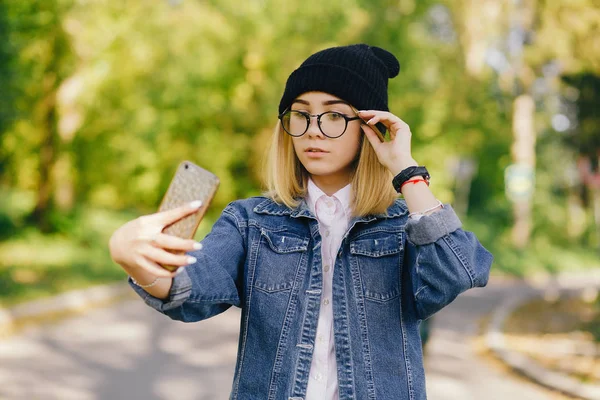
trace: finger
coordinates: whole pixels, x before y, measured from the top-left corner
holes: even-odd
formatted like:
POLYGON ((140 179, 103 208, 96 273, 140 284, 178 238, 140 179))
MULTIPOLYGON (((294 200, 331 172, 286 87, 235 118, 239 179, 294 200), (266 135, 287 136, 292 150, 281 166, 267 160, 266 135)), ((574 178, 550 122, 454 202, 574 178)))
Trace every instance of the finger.
POLYGON ((404 121, 394 114, 390 112, 385 111, 371 110, 363 110, 359 111, 359 115, 367 124, 372 125, 381 122, 389 128, 389 127, 397 125, 399 130, 401 128, 405 125, 408 126, 404 121))
POLYGON ((369 125, 374 125, 381 121, 381 117, 376 115, 365 122, 369 125))
POLYGON ((138 261, 138 265, 142 267, 143 269, 157 277, 164 278, 170 278, 174 276, 174 273, 167 270, 161 266, 157 263, 151 260, 144 257, 141 257, 138 261))
POLYGON ((160 233, 155 236, 151 242, 154 246, 165 249, 186 251, 199 250, 202 248, 202 244, 190 239, 185 239, 181 238, 168 234, 160 233))
POLYGON ((390 141, 394 141, 397 135, 406 136, 411 136, 410 127, 406 123, 399 118, 394 116, 390 119, 386 118, 387 117, 377 115, 367 121, 367 124, 372 125, 379 123, 383 123, 387 128, 389 132, 390 136, 390 141))
POLYGON ((197 261, 195 257, 183 254, 174 254, 162 249, 155 247, 150 247, 144 251, 146 258, 152 261, 161 265, 174 266, 186 266, 197 261))
POLYGON ((202 206, 202 202, 199 200, 194 201, 172 209, 156 213, 155 215, 157 216, 160 223, 164 226, 169 225, 185 217, 198 211, 198 209, 202 206))
POLYGON ((368 118, 372 117, 381 111, 377 110, 361 110, 357 112, 361 118, 368 118))

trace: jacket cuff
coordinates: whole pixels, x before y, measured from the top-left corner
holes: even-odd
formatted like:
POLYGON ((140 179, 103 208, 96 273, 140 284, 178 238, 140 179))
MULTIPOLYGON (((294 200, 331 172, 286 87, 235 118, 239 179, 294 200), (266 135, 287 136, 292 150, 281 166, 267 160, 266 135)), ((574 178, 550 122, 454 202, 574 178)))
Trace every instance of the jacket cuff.
POLYGON ((435 242, 442 237, 455 231, 461 228, 462 224, 452 207, 446 203, 442 209, 431 214, 423 216, 417 220, 409 218, 406 229, 409 241, 416 245, 424 245, 435 242))
POLYGON ((180 274, 175 276, 169 292, 169 296, 167 300, 160 299, 153 296, 137 285, 133 282, 131 277, 128 278, 128 283, 139 296, 143 299, 146 304, 155 309, 162 312, 181 306, 190 296, 192 287, 192 282, 187 272, 184 268, 180 274))

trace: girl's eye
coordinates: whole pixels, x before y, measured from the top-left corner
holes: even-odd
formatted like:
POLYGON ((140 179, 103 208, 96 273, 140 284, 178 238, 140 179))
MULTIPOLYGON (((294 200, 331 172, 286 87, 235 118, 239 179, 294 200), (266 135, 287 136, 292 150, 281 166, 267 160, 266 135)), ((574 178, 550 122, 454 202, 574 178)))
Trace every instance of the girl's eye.
POLYGON ((337 121, 341 119, 344 119, 342 115, 342 114, 335 112, 328 112, 326 115, 329 120, 333 121, 337 121))

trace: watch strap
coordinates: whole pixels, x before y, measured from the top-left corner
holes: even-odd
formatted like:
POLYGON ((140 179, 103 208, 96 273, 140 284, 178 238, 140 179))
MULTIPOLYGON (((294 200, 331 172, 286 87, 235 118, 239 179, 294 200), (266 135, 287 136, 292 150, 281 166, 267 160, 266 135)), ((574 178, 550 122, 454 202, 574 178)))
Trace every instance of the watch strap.
POLYGON ((430 179, 430 176, 425 166, 412 166, 403 170, 397 175, 393 179, 392 184, 397 193, 401 193, 401 188, 403 184, 411 178, 417 176, 422 176, 428 183, 430 179))

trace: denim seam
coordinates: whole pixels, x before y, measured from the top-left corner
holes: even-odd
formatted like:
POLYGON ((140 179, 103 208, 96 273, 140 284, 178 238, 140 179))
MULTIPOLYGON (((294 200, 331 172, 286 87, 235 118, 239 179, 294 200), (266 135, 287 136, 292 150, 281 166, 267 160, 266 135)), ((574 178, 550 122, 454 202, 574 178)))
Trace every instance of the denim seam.
POLYGON ((236 227, 242 237, 242 238, 246 239, 244 234, 242 231, 242 227, 246 228, 247 224, 245 223, 240 223, 240 220, 235 213, 233 208, 227 207, 222 211, 227 214, 228 214, 232 217, 233 217, 236 223, 236 227))
POLYGON ((381 304, 385 304, 394 300, 400 297, 400 292, 399 290, 395 290, 384 294, 389 296, 390 297, 386 297, 382 294, 374 293, 366 291, 364 296, 366 300, 381 304), (382 298, 375 297, 375 295, 380 295, 382 298), (392 294, 390 295, 390 293, 394 293, 392 294))
MULTIPOLYGON (((302 251, 304 252, 308 250, 308 239, 300 237, 290 233, 288 236, 302 241, 302 245, 289 248, 285 252, 277 247, 273 242, 267 233, 267 229, 261 228, 260 233, 261 231, 261 237, 265 237, 268 243, 272 250, 280 254, 285 254, 289 253, 302 251)), ((274 231, 270 231, 268 232, 277 233, 285 231, 281 230, 276 232, 274 231)))
POLYGON ((255 289, 263 293, 268 294, 272 294, 286 291, 290 291, 293 287, 293 284, 290 284, 289 287, 287 286, 275 289, 271 289, 266 287, 260 286, 255 282, 252 286, 255 289))
POLYGON ((274 233, 278 233, 280 232, 287 231, 288 229, 285 225, 281 225, 281 227, 279 227, 265 226, 254 220, 248 220, 248 225, 256 228, 260 230, 264 229, 274 233))
POLYGON ((367 387, 368 399, 372 400, 376 400, 375 393, 370 346, 368 338, 368 328, 366 320, 366 310, 364 297, 362 294, 362 290, 363 284, 358 260, 355 259, 354 268, 351 268, 353 281, 355 282, 356 302, 360 324, 363 350, 363 360, 365 367, 365 378, 367 381, 367 387))
POLYGON ((393 249, 384 251, 373 252, 369 251, 363 251, 359 249, 355 248, 357 247, 352 245, 350 253, 356 255, 360 255, 374 258, 378 258, 399 253, 402 251, 402 248, 393 249))
POLYGON ((395 227, 384 227, 378 226, 380 227, 376 227, 364 230, 350 238, 353 241, 362 237, 369 234, 381 232, 385 232, 393 234, 401 232, 405 231, 404 230, 403 228, 395 227))
MULTIPOLYGON (((404 317, 404 310, 402 306, 402 301, 400 301, 399 311, 400 315, 400 322, 401 328, 402 342, 404 361, 407 383, 409 394, 409 400, 414 400, 415 398, 412 377, 412 371, 409 358, 407 354, 407 349, 408 349, 404 317)), ((402 275, 402 268, 399 268, 399 278, 401 281, 402 275)), ((402 266, 405 263, 403 258, 400 265, 402 266)), ((400 285, 400 292, 402 297, 402 285, 400 285)))
MULTIPOLYGON (((339 315, 337 320, 341 325, 338 330, 339 334, 339 346, 336 340, 336 357, 339 381, 340 398, 347 399, 352 399, 355 392, 354 371, 353 359, 351 355, 352 339, 348 333, 350 325, 347 301, 348 301, 346 285, 341 285, 333 288, 334 292, 342 292, 336 297, 340 299, 338 303, 340 309, 340 313, 334 313, 334 322, 339 315), (349 396, 345 396, 348 390, 350 390, 349 396)), ((340 277, 341 282, 346 282, 345 272, 347 268, 335 268, 340 277)), ((340 246, 342 249, 346 242, 346 238, 344 238, 340 246)), ((339 261, 343 264, 343 259, 339 261)))
MULTIPOLYGON (((317 300, 313 300, 313 296, 308 295, 308 300, 304 303, 306 307, 302 317, 302 322, 300 328, 300 336, 299 340, 301 345, 296 360, 294 371, 294 385, 292 388, 292 395, 305 395, 307 380, 304 379, 305 375, 309 375, 311 366, 306 357, 306 352, 311 351, 310 359, 312 360, 314 349, 314 344, 309 343, 312 328, 310 324, 311 319, 308 314, 312 313, 311 308, 315 305, 319 305, 320 310, 320 301, 322 294, 322 281, 317 300), (304 388, 304 394, 302 391, 304 388)), ((320 234, 317 228, 312 237, 314 242, 312 250, 313 259, 310 265, 309 278, 309 285, 312 283, 310 277, 312 277, 312 269, 315 264, 322 265, 321 254, 320 250, 321 246, 320 234)), ((315 310, 316 318, 313 318, 315 326, 314 328, 315 332, 318 324, 318 316, 319 310, 315 310)), ((306 268, 309 269, 309 264, 307 259, 306 268)), ((309 286, 310 290, 318 290, 313 288, 309 286)))
MULTIPOLYGON (((239 360, 235 378, 234 379, 232 395, 232 400, 238 399, 238 394, 242 368, 244 363, 246 346, 248 333, 249 316, 251 311, 252 290, 249 290, 245 300, 246 310, 245 317, 241 324, 242 337, 239 346, 239 360)), ((255 240, 250 249, 249 266, 250 266, 251 274, 248 279, 252 282, 254 281, 254 275, 256 268, 256 261, 258 258, 258 253, 259 247, 255 240), (257 251, 254 251, 255 247, 257 251)), ((245 283, 245 286, 252 286, 245 283)))
POLYGON ((299 263, 296 267, 296 274, 292 291, 289 298, 285 317, 276 351, 275 364, 272 371, 271 380, 269 387, 269 400, 274 400, 276 393, 276 385, 283 361, 285 350, 287 344, 291 320, 294 316, 298 298, 299 284, 299 277, 302 273, 303 265, 308 264, 305 260, 306 258, 306 253, 302 253, 299 263))
POLYGON ((188 298, 187 302, 196 304, 205 303, 209 304, 212 303, 221 303, 225 302, 228 303, 232 303, 236 301, 238 299, 234 298, 228 297, 227 298, 201 299, 198 298, 194 299, 188 298))
POLYGON ((442 238, 450 248, 460 262, 462 267, 464 268, 468 275, 470 280, 470 288, 473 288, 475 284, 475 280, 474 275, 469 263, 453 240, 450 235, 447 235, 442 238))
MULTIPOLYGON (((404 321, 404 310, 402 306, 402 284, 399 284, 400 300, 399 310, 400 316, 401 333, 402 337, 403 345, 403 352, 405 363, 406 376, 409 393, 410 400, 413 400, 415 396, 414 391, 412 377, 412 371, 409 358, 407 355, 407 344, 406 331, 404 321)), ((404 258, 405 254, 403 251, 401 254, 402 259, 399 262, 399 273, 398 278, 401 283, 402 278, 404 263, 404 258)), ((400 239, 401 244, 404 246, 404 242, 408 239, 403 235, 400 239)), ((419 256, 417 253, 417 261, 419 256)), ((417 266, 419 265, 417 262, 417 266)))
MULTIPOLYGON (((387 295, 392 294, 390 297, 384 298, 380 298, 372 296, 372 294, 377 294, 366 291, 365 294, 365 299, 371 301, 381 304, 385 304, 398 298, 401 297, 401 279, 399 276, 398 283, 398 288, 385 294, 387 295)), ((399 256, 399 270, 401 273, 401 267, 403 263, 404 257, 404 237, 403 232, 397 232, 398 236, 398 240, 399 246, 400 251, 398 252, 399 256)), ((379 294, 384 297, 382 293, 379 294)))

